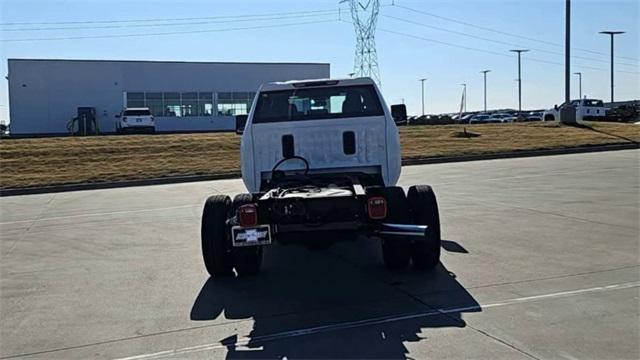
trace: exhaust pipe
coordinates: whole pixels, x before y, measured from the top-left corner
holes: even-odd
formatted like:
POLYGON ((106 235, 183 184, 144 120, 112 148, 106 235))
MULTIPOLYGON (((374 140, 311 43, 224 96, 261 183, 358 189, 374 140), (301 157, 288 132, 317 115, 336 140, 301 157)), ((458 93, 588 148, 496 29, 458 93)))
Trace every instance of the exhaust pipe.
POLYGON ((425 237, 428 226, 424 225, 397 224, 382 223, 379 229, 375 230, 375 233, 381 235, 409 236, 425 237))

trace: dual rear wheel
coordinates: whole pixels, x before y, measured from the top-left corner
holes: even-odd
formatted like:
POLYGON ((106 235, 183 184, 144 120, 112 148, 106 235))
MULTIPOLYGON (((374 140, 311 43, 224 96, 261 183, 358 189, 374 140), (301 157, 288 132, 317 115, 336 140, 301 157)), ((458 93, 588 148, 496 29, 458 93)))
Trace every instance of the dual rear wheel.
POLYGON ((250 194, 241 194, 235 197, 233 201, 227 196, 216 195, 208 198, 204 207, 201 230, 202 249, 205 266, 210 275, 218 277, 234 275, 234 271, 239 276, 245 276, 257 274, 260 270, 263 256, 263 246, 232 247, 231 232, 226 220, 234 216, 238 207, 251 202, 252 198, 250 194))
POLYGON ((424 238, 408 239, 406 237, 382 236, 382 250, 384 263, 390 269, 398 270, 406 268, 411 262, 417 270, 430 270, 437 266, 439 262, 441 249, 441 241, 439 215, 436 197, 430 186, 411 186, 406 196, 402 188, 398 187, 385 188, 383 196, 387 199, 388 214, 384 222, 403 224, 425 225, 428 227, 424 238))

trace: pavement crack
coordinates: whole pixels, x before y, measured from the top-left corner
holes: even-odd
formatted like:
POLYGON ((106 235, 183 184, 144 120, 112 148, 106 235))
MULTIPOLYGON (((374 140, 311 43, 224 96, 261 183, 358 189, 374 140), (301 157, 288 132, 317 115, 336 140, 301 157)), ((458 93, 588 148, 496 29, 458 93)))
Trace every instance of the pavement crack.
POLYGON ((490 334, 487 332, 470 325, 467 324, 468 327, 472 329, 478 333, 490 338, 526 356, 533 359, 540 360, 542 359, 534 355, 498 337, 490 334))
MULTIPOLYGON (((640 264, 636 264, 619 267, 599 270, 589 271, 577 273, 557 275, 553 276, 536 278, 519 280, 498 283, 494 283, 474 286, 464 287, 466 290, 487 288, 499 286, 520 284, 524 284, 537 281, 553 280, 586 275, 596 274, 627 269, 640 267, 640 264)), ((444 290, 440 291, 424 292, 418 293, 415 295, 423 295, 441 293, 445 293, 456 290, 444 290)))
MULTIPOLYGON (((459 323, 462 328, 467 327, 480 334, 486 337, 488 337, 522 354, 533 359, 542 360, 524 350, 519 348, 505 340, 501 339, 496 336, 492 335, 487 332, 477 328, 469 324, 461 318, 457 318, 450 315, 450 313, 443 311, 443 309, 435 307, 427 302, 416 296, 408 292, 403 289, 398 288, 398 290, 411 298, 427 307, 429 309, 439 313, 444 316, 456 323, 459 323)), ((482 309, 482 305, 479 305, 479 308, 482 309)))
POLYGON ((42 206, 40 211, 30 223, 20 236, 14 241, 6 253, 2 254, 2 259, 6 259, 13 251, 19 242, 20 242, 24 239, 31 229, 41 218, 48 209, 50 205, 56 196, 54 192, 42 206))
MULTIPOLYGON (((611 227, 621 228, 636 231, 640 228, 617 224, 612 224, 604 222, 572 216, 557 213, 548 211, 540 210, 528 207, 522 206, 517 206, 507 203, 500 201, 494 201, 493 204, 507 208, 521 210, 549 216, 553 216, 565 219, 595 224, 611 227)), ((486 204, 479 201, 476 205, 487 208, 492 208, 486 204)), ((461 199, 464 197, 457 197, 461 199)))

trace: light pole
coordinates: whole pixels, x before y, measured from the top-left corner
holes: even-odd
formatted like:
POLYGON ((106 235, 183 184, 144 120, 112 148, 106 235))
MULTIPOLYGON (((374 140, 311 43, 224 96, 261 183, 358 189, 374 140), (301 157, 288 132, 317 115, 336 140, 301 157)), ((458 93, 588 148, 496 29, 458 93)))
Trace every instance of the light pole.
POLYGON ((479 73, 483 73, 484 79, 484 112, 488 111, 487 110, 487 73, 492 71, 490 70, 484 70, 479 73))
POLYGON ((467 95, 466 97, 467 92, 466 90, 467 84, 465 83, 463 83, 460 85, 464 87, 463 92, 463 107, 464 111, 462 112, 466 113, 467 111, 467 95))
POLYGON ((571 103, 571 65, 570 61, 571 59, 570 55, 571 49, 571 0, 565 0, 565 47, 564 51, 565 59, 564 69, 565 75, 565 100, 563 105, 560 109, 559 118, 559 122, 566 124, 577 124, 576 109, 570 105, 571 103))
POLYGON ((571 51, 570 43, 571 39, 570 35, 571 27, 571 0, 565 0, 565 103, 568 104, 570 103, 570 49, 571 51))
POLYGON ((611 87, 611 103, 615 102, 614 101, 614 35, 622 34, 625 32, 623 31, 601 31, 600 34, 605 34, 610 35, 610 41, 611 63, 610 67, 611 87))
POLYGON ((582 99, 582 73, 580 72, 575 72, 574 74, 579 76, 579 99, 582 99))
POLYGON ((418 80, 421 82, 422 92, 422 116, 426 115, 425 114, 425 98, 424 83, 427 79, 428 78, 423 78, 418 80))
POLYGON ((522 106, 521 87, 522 82, 521 79, 521 53, 530 51, 526 49, 514 49, 509 51, 517 53, 518 57, 518 96, 519 110, 518 115, 519 117, 522 110, 522 106))

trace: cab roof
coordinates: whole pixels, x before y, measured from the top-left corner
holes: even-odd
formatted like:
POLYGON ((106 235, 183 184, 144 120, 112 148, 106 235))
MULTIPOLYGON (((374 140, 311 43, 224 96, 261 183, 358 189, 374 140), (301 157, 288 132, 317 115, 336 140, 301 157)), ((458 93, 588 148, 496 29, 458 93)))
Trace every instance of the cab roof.
POLYGON ((365 77, 360 78, 353 78, 331 79, 319 79, 297 80, 282 82, 277 82, 267 83, 261 86, 260 91, 266 91, 289 90, 304 88, 317 87, 343 86, 364 85, 374 85, 375 83, 371 78, 365 77))

